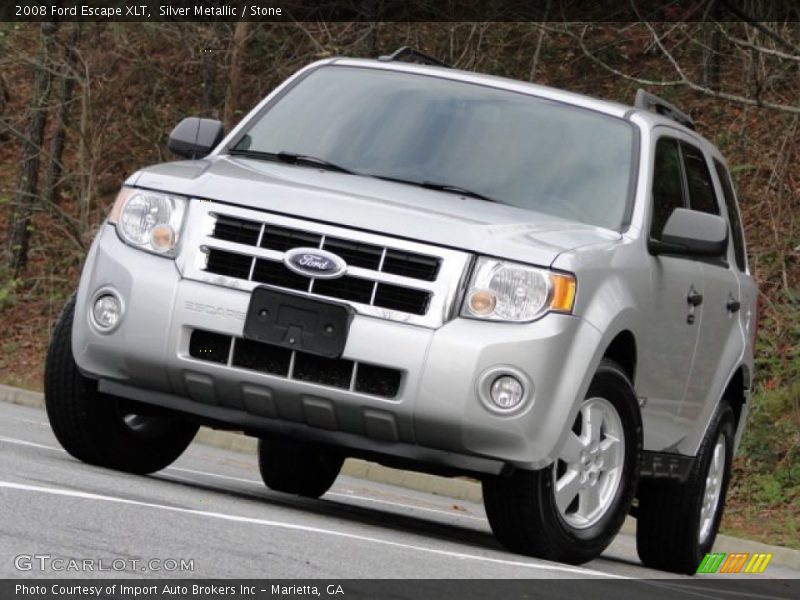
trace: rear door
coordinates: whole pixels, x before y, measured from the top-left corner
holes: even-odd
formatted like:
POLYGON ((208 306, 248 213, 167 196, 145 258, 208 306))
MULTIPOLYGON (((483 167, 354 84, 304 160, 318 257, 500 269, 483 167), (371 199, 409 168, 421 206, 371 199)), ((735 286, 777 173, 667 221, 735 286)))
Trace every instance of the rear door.
MULTIPOLYGON (((741 305, 738 314, 739 324, 743 333, 743 341, 745 348, 742 363, 749 369, 745 384, 749 384, 752 377, 752 373, 754 358, 757 321, 757 303, 758 289, 748 266, 743 228, 733 183, 728 170, 720 159, 713 158, 714 169, 720 184, 730 227, 731 237, 732 263, 739 282, 740 298, 741 305)), ((737 432, 736 447, 739 443, 748 410, 747 402, 742 408, 742 412, 737 432)))
MULTIPOLYGON (((703 304, 703 314, 690 382, 679 412, 679 423, 688 429, 696 429, 696 424, 710 415, 710 409, 718 400, 735 366, 740 362, 744 348, 744 335, 739 317, 742 305, 739 281, 736 271, 736 256, 733 240, 734 236, 729 225, 729 247, 725 256, 718 259, 703 259, 698 261, 702 268, 704 281, 703 304)), ((708 154, 691 142, 681 141, 681 150, 689 195, 689 204, 691 209, 722 216, 730 223, 722 187, 716 175, 712 176, 713 165, 708 154)))

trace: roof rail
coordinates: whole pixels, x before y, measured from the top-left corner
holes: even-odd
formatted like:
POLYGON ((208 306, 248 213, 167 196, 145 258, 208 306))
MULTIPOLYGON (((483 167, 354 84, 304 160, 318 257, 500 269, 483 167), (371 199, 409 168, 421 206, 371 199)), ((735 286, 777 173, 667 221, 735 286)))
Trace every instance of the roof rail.
POLYGON ((692 130, 696 130, 694 121, 689 115, 663 99, 640 88, 637 90, 634 107, 644 109, 665 116, 679 123, 692 130))
POLYGON ((382 55, 377 59, 384 62, 403 61, 406 59, 413 59, 404 62, 416 62, 420 64, 450 68, 451 66, 433 57, 418 51, 408 46, 402 46, 393 53, 389 55, 382 55))

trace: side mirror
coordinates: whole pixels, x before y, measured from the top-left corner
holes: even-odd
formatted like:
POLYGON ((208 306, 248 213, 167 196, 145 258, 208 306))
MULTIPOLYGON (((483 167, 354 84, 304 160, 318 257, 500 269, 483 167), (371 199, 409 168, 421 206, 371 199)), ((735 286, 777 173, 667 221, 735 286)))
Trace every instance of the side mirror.
POLYGON ((223 124, 218 120, 195 117, 189 117, 182 120, 172 131, 169 136, 168 147, 170 151, 180 156, 193 159, 207 155, 224 137, 223 124))
POLYGON ((666 254, 685 256, 710 257, 719 257, 724 255, 727 249, 728 235, 728 229, 727 224, 723 218, 719 216, 683 208, 676 208, 667 220, 660 239, 656 240, 650 239, 648 246, 653 255, 666 254))

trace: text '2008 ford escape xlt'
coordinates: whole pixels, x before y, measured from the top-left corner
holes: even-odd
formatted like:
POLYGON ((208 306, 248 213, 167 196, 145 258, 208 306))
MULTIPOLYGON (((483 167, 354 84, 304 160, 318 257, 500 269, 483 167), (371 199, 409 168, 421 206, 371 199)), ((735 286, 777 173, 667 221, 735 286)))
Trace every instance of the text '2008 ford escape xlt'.
POLYGON ((630 512, 636 515, 638 554, 647 566, 692 573, 716 537, 736 446, 745 423, 753 364, 756 288, 748 270, 740 220, 729 172, 719 150, 695 132, 691 119, 669 104, 640 90, 633 108, 527 83, 450 69, 407 49, 381 60, 331 59, 311 64, 276 89, 225 137, 218 121, 187 118, 171 133, 170 149, 190 160, 147 167, 129 177, 90 250, 76 296, 69 302, 54 333, 46 369, 46 403, 53 430, 65 449, 82 461, 141 474, 162 469, 181 455, 201 423, 259 437, 259 463, 264 482, 275 490, 317 498, 329 489, 348 455, 446 475, 467 474, 482 480, 487 517, 497 538, 512 551, 572 563, 588 561, 605 550, 630 512))

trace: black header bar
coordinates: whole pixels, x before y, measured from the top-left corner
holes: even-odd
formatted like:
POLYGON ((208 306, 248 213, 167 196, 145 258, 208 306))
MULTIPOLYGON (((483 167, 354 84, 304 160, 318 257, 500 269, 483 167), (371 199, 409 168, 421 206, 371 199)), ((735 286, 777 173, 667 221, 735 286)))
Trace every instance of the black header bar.
POLYGON ((764 0, 755 4, 746 0, 437 0, 129 0, 4 0, 0 5, 0 21, 37 22, 52 20, 99 22, 204 22, 220 21, 233 22, 243 20, 257 22, 328 21, 380 21, 411 22, 510 21, 593 22, 678 21, 740 21, 746 17, 754 20, 787 21, 800 21, 800 5, 792 0, 764 0))

